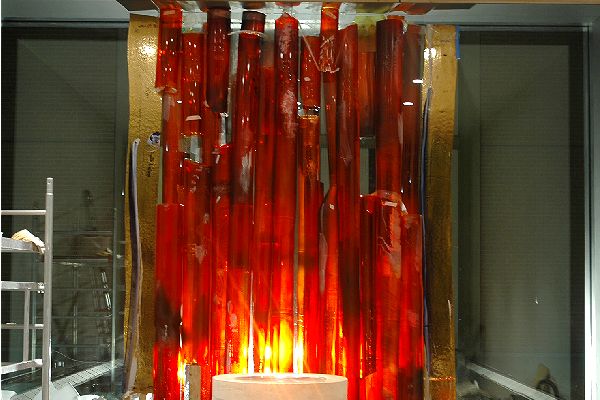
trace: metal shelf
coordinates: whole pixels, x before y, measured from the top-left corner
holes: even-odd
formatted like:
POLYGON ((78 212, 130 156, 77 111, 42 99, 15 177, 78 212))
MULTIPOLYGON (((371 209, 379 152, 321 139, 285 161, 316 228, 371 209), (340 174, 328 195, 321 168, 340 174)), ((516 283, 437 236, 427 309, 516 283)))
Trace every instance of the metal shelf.
POLYGON ((27 328, 29 329, 33 329, 38 330, 43 329, 43 324, 30 324, 26 326, 26 325, 14 323, 2 323, 4 324, 0 324, 1 329, 7 329, 22 330, 27 328))
MULTIPOLYGON (((54 290, 59 291, 83 292, 106 292, 110 293, 112 292, 112 288, 105 288, 107 287, 101 288, 93 287, 89 288, 81 287, 83 288, 61 287, 55 287, 54 290)), ((117 285, 117 290, 121 291, 125 290, 123 285, 119 285, 118 287, 117 285)))
POLYGON ((44 283, 40 282, 27 282, 5 281, 0 281, 0 289, 8 291, 44 291, 44 283))
POLYGON ((47 210, 0 210, 0 215, 5 216, 45 216, 47 212, 47 210))
POLYGON ((20 253, 36 253, 41 254, 33 244, 33 243, 20 240, 10 239, 12 238, 1 237, 1 252, 20 253))
POLYGON ((79 349, 82 348, 87 348, 106 347, 110 347, 111 343, 100 343, 98 344, 55 344, 54 346, 57 348, 64 348, 62 349, 71 348, 79 349))
POLYGON ((42 367, 42 359, 35 359, 37 360, 32 360, 19 362, 15 363, 3 363, 1 369, 1 374, 5 374, 15 372, 26 369, 42 367))
POLYGON ((59 264, 63 266, 80 267, 99 267, 96 265, 90 265, 86 263, 96 263, 101 262, 105 263, 110 261, 107 260, 108 256, 89 257, 67 256, 60 256, 54 258, 55 263, 59 264), (72 265, 76 263, 78 265, 72 265))
MULTIPOLYGON (((101 314, 105 312, 101 311, 97 312, 101 315, 78 315, 77 318, 80 319, 96 319, 109 318, 113 316, 109 314, 101 314)), ((73 316, 53 316, 52 318, 55 320, 73 320, 73 316)))

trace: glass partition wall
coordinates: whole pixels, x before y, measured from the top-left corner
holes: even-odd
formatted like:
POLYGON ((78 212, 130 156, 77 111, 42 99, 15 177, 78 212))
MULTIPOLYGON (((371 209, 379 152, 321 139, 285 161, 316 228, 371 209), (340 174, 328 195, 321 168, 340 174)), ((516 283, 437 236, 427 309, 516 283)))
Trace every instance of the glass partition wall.
MULTIPOLYGON (((26 25, 22 24, 4 24, 2 31, 2 209, 43 209, 43 187, 46 177, 53 177, 55 184, 52 331, 51 339, 53 380, 92 370, 100 378, 94 382, 90 371, 73 381, 87 386, 95 393, 113 392, 121 386, 113 370, 123 355, 123 303, 124 285, 123 262, 123 195, 127 126, 126 28, 98 28, 93 25, 51 24, 26 25)), ((2 280, 25 281, 40 281, 43 274, 42 262, 30 255, 2 253, 2 280)), ((35 370, 2 375, 2 388, 22 394, 40 385, 40 371, 35 370)), ((32 234, 43 238, 43 220, 38 217, 2 217, 3 237, 25 228, 33 227, 32 234)), ((2 292, 2 323, 22 323, 22 293, 2 292)), ((20 330, 2 330, 2 361, 18 361, 22 350, 20 330)), ((31 324, 41 323, 42 295, 32 295, 31 324)), ((41 330, 32 330, 31 350, 32 358, 41 358, 41 330)), ((77 387, 80 393, 85 393, 87 388, 77 387)))
MULTIPOLYGON (((590 15, 600 15, 599 9, 581 6, 477 6, 410 17, 411 22, 460 24, 455 141, 453 156, 453 253, 457 374, 457 399, 591 399, 590 383, 595 372, 588 344, 591 340, 593 266, 591 238, 593 201, 592 146, 593 114, 590 110, 590 89, 597 78, 590 66, 598 41, 588 23, 590 15)), ((76 388, 81 394, 92 393, 120 398, 119 364, 123 357, 123 196, 128 112, 127 95, 126 28, 81 21, 75 29, 67 23, 34 27, 15 24, 2 26, 2 209, 42 207, 42 199, 38 198, 45 176, 54 176, 56 196, 53 329, 53 380, 105 365, 92 379, 83 379, 76 388)), ((32 280, 39 269, 35 260, 2 254, 2 280, 32 280)), ((2 387, 23 393, 40 384, 36 373, 2 376, 2 387)), ((2 295, 2 323, 22 313, 22 300, 2 295)), ((2 333, 2 360, 9 360, 21 346, 18 335, 2 333)), ((2 217, 2 232, 13 234, 23 222, 2 217)), ((367 162, 361 166, 363 193, 370 187, 367 162)))
POLYGON ((547 392, 553 397, 567 399, 584 399, 585 327, 586 215, 585 164, 588 160, 585 146, 586 32, 579 29, 501 29, 477 28, 461 32, 458 86, 458 119, 455 156, 456 178, 454 187, 455 215, 455 280, 458 378, 461 383, 459 393, 502 399, 526 394, 518 383, 547 392))

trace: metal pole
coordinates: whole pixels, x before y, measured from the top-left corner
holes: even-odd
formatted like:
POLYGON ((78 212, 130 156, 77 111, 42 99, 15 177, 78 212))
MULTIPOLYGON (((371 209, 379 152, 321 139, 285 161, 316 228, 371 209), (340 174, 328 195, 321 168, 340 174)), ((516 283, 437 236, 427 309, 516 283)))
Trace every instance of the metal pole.
POLYGON ((588 232, 590 238, 589 242, 590 248, 588 255, 590 261, 586 273, 585 331, 586 347, 585 353, 586 363, 585 373, 586 379, 585 399, 600 399, 600 393, 600 335, 597 331, 600 327, 600 78, 596 72, 600 66, 600 18, 596 18, 591 25, 588 45, 589 53, 589 81, 590 85, 589 112, 590 131, 589 140, 589 155, 591 159, 589 165, 589 191, 588 195, 589 209, 589 219, 590 226, 588 232))
POLYGON ((24 292, 24 311, 23 334, 23 362, 29 361, 29 344, 30 328, 29 324, 30 320, 30 303, 31 293, 27 288, 24 292))
POLYGON ((49 400, 49 390, 51 379, 51 329, 52 307, 52 270, 53 226, 53 178, 47 178, 46 205, 45 232, 44 276, 43 322, 42 381, 42 400, 49 400))
POLYGON ((7 216, 42 216, 46 215, 47 210, 2 210, 1 212, 0 210, 0 215, 7 216))

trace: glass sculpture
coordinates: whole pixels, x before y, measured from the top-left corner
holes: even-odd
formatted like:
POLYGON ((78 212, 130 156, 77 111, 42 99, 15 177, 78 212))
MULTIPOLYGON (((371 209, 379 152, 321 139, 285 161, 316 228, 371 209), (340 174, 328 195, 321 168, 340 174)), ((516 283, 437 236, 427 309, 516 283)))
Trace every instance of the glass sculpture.
POLYGON ((266 8, 255 3, 241 14, 241 20, 222 5, 197 12, 207 21, 182 34, 182 10, 174 5, 161 9, 156 84, 163 97, 162 166, 162 203, 157 206, 156 269, 156 328, 154 374, 155 399, 179 399, 183 390, 183 373, 186 365, 198 365, 201 370, 202 399, 211 397, 211 376, 226 373, 252 373, 303 372, 337 374, 348 377, 348 399, 423 399, 425 362, 424 323, 422 172, 423 119, 422 107, 423 29, 395 15, 345 21, 340 3, 323 3, 318 24, 305 25, 290 4, 266 8), (361 193, 361 155, 374 157, 374 193, 361 193), (361 154, 361 140, 374 138, 375 148, 361 154), (189 137, 198 137, 196 150, 179 145, 189 137))

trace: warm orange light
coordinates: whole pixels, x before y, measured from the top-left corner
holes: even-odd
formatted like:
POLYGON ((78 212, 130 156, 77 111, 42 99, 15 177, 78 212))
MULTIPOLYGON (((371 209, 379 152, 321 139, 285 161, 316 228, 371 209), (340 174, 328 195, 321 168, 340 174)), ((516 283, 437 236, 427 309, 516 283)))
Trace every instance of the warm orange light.
POLYGON ((266 336, 265 330, 259 328, 255 322, 254 328, 255 332, 254 337, 255 339, 253 343, 254 348, 252 354, 255 355, 253 368, 250 368, 251 371, 262 373, 267 372, 268 368, 270 371, 271 364, 272 352, 271 348, 268 344, 268 340, 266 336))
POLYGON ((296 345, 294 351, 294 356, 293 354, 294 359, 293 372, 298 374, 303 373, 303 369, 304 353, 303 344, 300 340, 296 345))
POLYGON ((274 370, 274 372, 289 372, 289 366, 293 366, 293 347, 294 349, 293 340, 293 333, 288 325, 289 324, 282 323, 280 326, 279 353, 279 370, 274 370))
POLYGON ((178 380, 182 386, 185 382, 185 365, 186 365, 183 359, 182 354, 183 353, 179 352, 178 357, 178 367, 177 374, 178 380))
MULTIPOLYGON (((247 374, 249 369, 248 366, 249 361, 248 354, 249 354, 248 347, 244 347, 243 350, 243 357, 245 361, 245 362, 242 367, 242 372, 243 374, 247 374)), ((252 369, 253 371, 253 367, 252 365, 252 369)))

